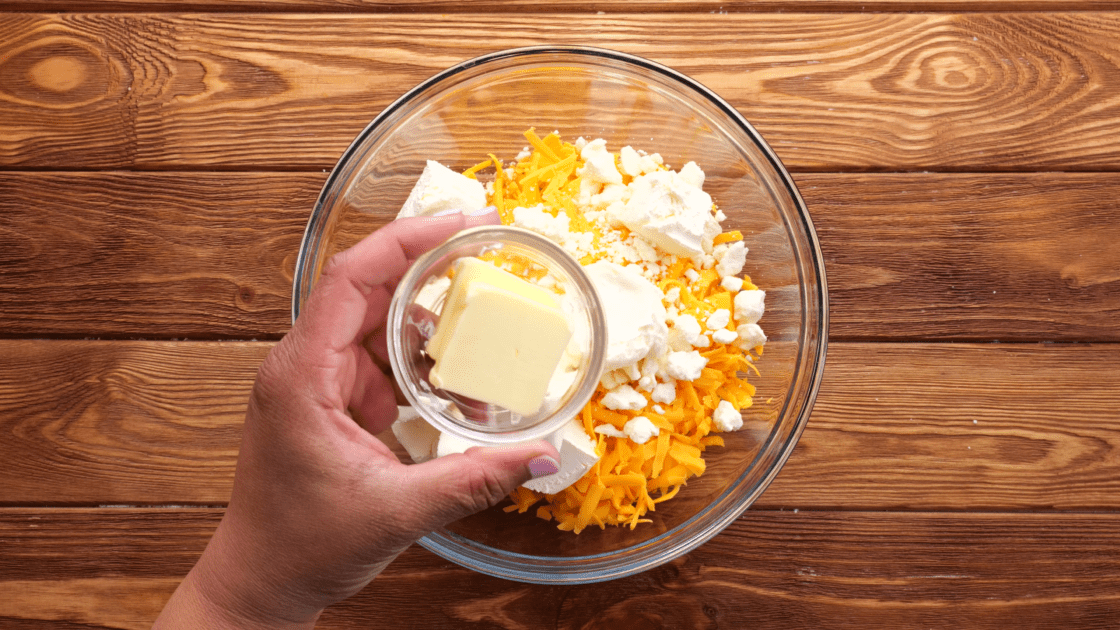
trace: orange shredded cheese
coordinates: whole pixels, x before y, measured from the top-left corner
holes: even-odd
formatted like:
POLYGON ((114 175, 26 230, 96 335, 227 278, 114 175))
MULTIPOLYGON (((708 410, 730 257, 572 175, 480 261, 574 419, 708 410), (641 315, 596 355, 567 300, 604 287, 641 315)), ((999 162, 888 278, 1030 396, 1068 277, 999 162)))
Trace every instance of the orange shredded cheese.
MULTIPOLYGON (((536 505, 535 516, 556 522, 558 529, 577 533, 590 526, 627 526, 632 529, 653 520, 645 517, 660 503, 676 496, 691 478, 703 475, 707 467, 703 455, 707 448, 724 446, 723 437, 713 434, 712 413, 723 399, 739 410, 750 408, 756 388, 746 380, 745 372, 757 371, 751 355, 734 344, 714 343, 700 354, 709 361, 696 381, 678 381, 676 399, 659 413, 652 412, 653 401, 645 391, 648 405, 640 412, 607 409, 601 402, 606 391, 602 384, 577 418, 595 443, 599 461, 575 484, 551 496, 520 488, 511 493, 506 512, 526 513, 536 505), (608 425, 620 429, 638 414, 647 417, 659 430, 657 437, 642 444, 594 432, 595 426, 608 425)), ((630 233, 624 228, 604 228, 585 219, 577 203, 582 183, 578 171, 584 165, 576 147, 552 133, 542 138, 531 128, 524 134, 532 153, 507 167, 493 154, 464 173, 472 178, 492 167, 495 173, 488 201, 497 208, 503 224, 513 224, 513 209, 541 204, 551 215, 567 214, 570 230, 591 233, 594 252, 579 260, 585 265, 604 258, 599 243, 610 229, 623 241, 630 233)), ((719 309, 733 310, 733 295, 720 285, 718 273, 711 269, 697 269, 690 259, 675 257, 655 283, 663 292, 679 288, 682 314, 691 314, 702 321, 719 309), (688 281, 689 271, 698 273, 698 280, 688 281)), ((537 278, 545 272, 521 260, 507 258, 494 261, 517 274, 537 278)), ((742 232, 735 230, 715 236, 714 245, 743 240, 742 232)), ((745 277, 743 289, 758 288, 745 277)))

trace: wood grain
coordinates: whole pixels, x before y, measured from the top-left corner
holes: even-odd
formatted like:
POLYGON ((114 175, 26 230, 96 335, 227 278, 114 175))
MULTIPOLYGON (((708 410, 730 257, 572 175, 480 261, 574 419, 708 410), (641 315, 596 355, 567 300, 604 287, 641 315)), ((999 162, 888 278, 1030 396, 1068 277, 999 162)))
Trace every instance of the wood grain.
MULTIPOLYGON (((1113 345, 990 345, 832 343, 825 378, 810 422, 786 467, 756 505, 760 509, 978 510, 1120 510, 1120 412, 1112 402, 1120 396, 1120 377, 1116 371, 1113 345)), ((0 439, 0 503, 8 505, 98 504, 222 504, 228 499, 241 421, 255 371, 270 343, 52 341, 0 341, 0 355, 13 359, 0 366, 0 439)))
MULTIPOLYGON (((368 627, 371 619, 392 619, 394 627, 482 629, 597 628, 792 627, 884 629, 909 628, 1112 628, 1119 617, 1120 523, 1116 514, 892 514, 849 512, 751 512, 711 541, 680 560, 632 577, 608 583, 578 586, 527 585, 483 576, 449 563, 415 546, 407 551, 363 592, 325 612, 320 628, 368 627)), ((0 591, 8 594, 1 618, 5 627, 147 628, 174 587, 201 552, 222 513, 217 510, 53 510, 11 509, 0 512, 0 591)))
POLYGON ((633 14, 564 17, 463 15, 419 16, 259 15, 3 15, 0 28, 15 35, 0 46, 0 75, 19 92, 5 89, 2 99, 13 112, 0 123, 0 166, 9 168, 312 169, 330 167, 355 135, 386 105, 422 80, 459 61, 500 48, 577 42, 643 55, 692 76, 731 102, 760 130, 787 165, 798 171, 875 170, 1116 170, 1118 164, 1120 17, 1114 13, 924 14, 695 15, 633 14), (42 66, 72 68, 74 79, 60 82, 42 66), (112 71, 121 77, 99 93, 92 91, 112 71), (84 117, 91 108, 105 115, 84 117))
MULTIPOLYGON (((559 0, 545 4, 532 0, 503 0, 500 7, 503 13, 657 12, 702 13, 777 12, 871 12, 910 11, 914 12, 963 11, 1018 12, 1055 10, 1066 11, 1103 11, 1120 9, 1120 3, 1113 0, 760 0, 627 0, 623 3, 603 0, 559 0)), ((492 0, 464 0, 452 3, 447 0, 207 0, 200 2, 192 0, 59 0, 0 0, 0 11, 71 11, 112 12, 116 11, 175 12, 347 12, 374 13, 490 13, 496 8, 492 0)))
POLYGON ((258 343, 86 342, 2 342, 4 362, 0 378, 0 409, 5 457, 0 476, 11 483, 0 502, 11 504, 224 503, 228 498, 248 395, 258 367, 271 345, 258 343))
MULTIPOLYGON (((1120 174, 915 174, 800 174, 795 177, 817 226, 829 279, 832 340, 1120 341, 1120 232, 1120 174)), ((0 336, 192 338, 278 338, 289 328, 292 273, 305 223, 326 175, 319 173, 0 173, 0 336)), ((385 219, 371 216, 369 223, 344 222, 345 240, 353 241, 385 219)))
POLYGON ((137 175, 125 173, 0 174, 0 327, 6 335, 39 335, 179 338, 276 337, 286 331, 291 321, 291 282, 302 233, 324 176, 275 174, 175 174, 137 175))

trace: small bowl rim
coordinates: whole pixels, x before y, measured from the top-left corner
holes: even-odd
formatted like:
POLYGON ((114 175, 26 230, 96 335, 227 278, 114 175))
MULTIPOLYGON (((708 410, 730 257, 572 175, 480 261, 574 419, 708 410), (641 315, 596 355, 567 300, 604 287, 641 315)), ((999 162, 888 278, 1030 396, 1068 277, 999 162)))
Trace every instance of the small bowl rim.
MULTIPOLYGON (((301 280, 307 273, 309 253, 317 250, 323 232, 321 224, 326 220, 324 206, 333 187, 354 154, 374 130, 420 94, 451 77, 482 65, 520 57, 551 55, 602 58, 652 72, 674 81, 706 100, 740 128, 761 152, 793 202, 806 240, 816 282, 815 295, 810 295, 805 282, 799 284, 800 292, 819 304, 815 337, 819 340, 816 355, 805 362, 807 394, 788 438, 752 492, 737 505, 692 534, 690 538, 673 541, 666 549, 660 546, 702 517, 709 517, 713 507, 725 500, 738 484, 732 484, 706 507, 673 528, 641 543, 604 553, 578 556, 537 556, 495 549, 446 530, 434 532, 417 541, 421 546, 450 561, 484 574, 527 583, 546 584, 578 584, 608 581, 640 573, 675 559, 703 545, 741 516, 770 485, 795 448, 807 423, 822 381, 828 344, 829 314, 827 282, 820 242, 806 205, 790 174, 771 147, 739 111, 701 83, 671 68, 635 55, 597 47, 562 45, 542 45, 499 50, 472 58, 447 68, 415 86, 382 110, 355 138, 336 162, 318 197, 302 239, 293 279, 292 322, 297 318, 302 294, 301 280), (638 556, 619 561, 618 555, 639 551, 638 556), (487 554, 484 550, 491 550, 498 555, 487 554)), ((751 470, 774 437, 773 431, 746 470, 751 470)), ((808 329, 801 337, 813 336, 808 329)))

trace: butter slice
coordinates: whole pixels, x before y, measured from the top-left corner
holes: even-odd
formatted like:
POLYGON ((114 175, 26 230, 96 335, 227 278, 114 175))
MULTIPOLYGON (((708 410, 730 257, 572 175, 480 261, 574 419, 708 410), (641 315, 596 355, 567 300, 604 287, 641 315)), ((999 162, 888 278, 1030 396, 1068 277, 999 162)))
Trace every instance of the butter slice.
POLYGON ((426 352, 436 361, 429 374, 429 381, 436 387, 483 402, 500 406, 522 415, 532 415, 538 412, 545 397, 550 380, 572 335, 572 331, 555 294, 481 260, 467 257, 457 260, 455 274, 435 333, 426 346, 426 352))

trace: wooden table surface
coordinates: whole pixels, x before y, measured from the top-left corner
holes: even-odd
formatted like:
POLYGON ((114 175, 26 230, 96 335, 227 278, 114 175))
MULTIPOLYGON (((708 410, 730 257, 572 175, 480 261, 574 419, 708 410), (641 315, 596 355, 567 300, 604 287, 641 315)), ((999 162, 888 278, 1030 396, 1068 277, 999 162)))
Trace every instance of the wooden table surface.
POLYGON ((693 76, 732 103, 761 131, 794 175, 818 229, 831 292, 828 367, 812 418, 787 466, 753 508, 715 539, 680 560, 628 579, 590 586, 535 587, 474 574, 414 546, 360 595, 327 611, 320 627, 479 628, 1120 628, 1120 132, 1120 0, 647 0, 630 4, 591 0, 170 0, 0 0, 0 628, 146 628, 204 547, 228 497, 247 394, 259 361, 289 327, 293 265, 304 226, 328 171, 354 136, 391 100, 448 65, 500 48, 546 43, 595 45, 645 56, 693 76))

